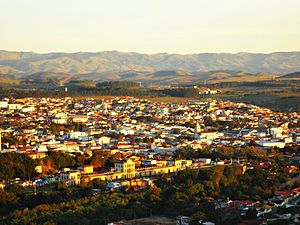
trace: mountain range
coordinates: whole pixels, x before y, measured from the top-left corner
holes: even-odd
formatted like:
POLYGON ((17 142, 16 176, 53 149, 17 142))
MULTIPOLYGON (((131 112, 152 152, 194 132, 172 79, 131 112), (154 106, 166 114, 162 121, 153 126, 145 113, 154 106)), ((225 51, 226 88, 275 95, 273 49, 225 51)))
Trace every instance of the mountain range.
POLYGON ((90 53, 86 52, 70 53, 53 53, 41 54, 29 52, 20 52, 0 51, 0 83, 3 85, 16 85, 25 80, 35 84, 42 83, 46 83, 50 80, 54 80, 60 85, 68 82, 72 80, 91 80, 97 82, 109 80, 126 80, 147 83, 196 83, 205 80, 211 83, 227 81, 243 81, 248 82, 262 80, 269 80, 275 77, 279 77, 283 79, 299 79, 300 63, 300 52, 282 52, 266 54, 242 53, 233 54, 225 53, 209 53, 182 55, 161 53, 159 54, 150 54, 128 53, 113 51, 90 53))
POLYGON ((189 54, 185 55, 161 53, 157 54, 149 54, 129 53, 114 51, 108 51, 91 53, 89 52, 67 53, 51 53, 41 54, 29 52, 22 52, 0 51, 0 73, 4 74, 21 75, 27 75, 39 72, 49 72, 92 75, 101 73, 127 71, 137 71, 143 73, 154 72, 164 70, 177 70, 197 72, 205 72, 223 70, 244 71, 250 73, 272 73, 285 74, 300 71, 300 52, 279 52, 267 54, 255 53, 238 53, 234 54, 226 53, 211 53, 189 54))

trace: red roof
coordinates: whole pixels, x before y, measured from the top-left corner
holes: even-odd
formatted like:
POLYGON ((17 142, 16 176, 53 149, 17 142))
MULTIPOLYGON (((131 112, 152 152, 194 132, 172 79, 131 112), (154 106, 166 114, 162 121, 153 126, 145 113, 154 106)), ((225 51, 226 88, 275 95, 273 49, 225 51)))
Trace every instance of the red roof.
POLYGON ((249 205, 253 204, 253 202, 248 200, 245 200, 241 201, 238 200, 234 201, 234 204, 237 205, 249 205))
POLYGON ((290 196, 292 192, 291 190, 286 190, 284 191, 275 191, 276 196, 277 195, 280 195, 286 198, 290 196))

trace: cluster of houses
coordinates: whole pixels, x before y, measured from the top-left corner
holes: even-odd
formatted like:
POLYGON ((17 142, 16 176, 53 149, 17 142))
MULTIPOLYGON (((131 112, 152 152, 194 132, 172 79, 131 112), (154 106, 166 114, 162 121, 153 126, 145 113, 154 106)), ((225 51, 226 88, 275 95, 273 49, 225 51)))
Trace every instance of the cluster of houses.
MULTIPOLYGON (((0 141, 0 152, 16 152, 26 154, 35 159, 45 158, 50 152, 61 152, 73 155, 87 154, 91 156, 96 151, 107 151, 112 154, 119 152, 128 156, 135 156, 143 160, 134 159, 133 163, 131 158, 124 162, 116 163, 114 170, 101 174, 96 174, 91 170, 61 171, 61 180, 69 179, 71 183, 79 183, 77 178, 110 180, 142 177, 162 173, 174 172, 193 165, 190 160, 173 160, 173 156, 178 149, 187 148, 197 151, 209 147, 233 146, 239 148, 252 142, 262 148, 283 148, 290 145, 298 145, 300 141, 299 112, 290 113, 274 112, 268 109, 242 103, 234 103, 229 101, 189 102, 180 104, 151 102, 145 99, 139 99, 131 97, 103 99, 76 99, 67 97, 65 98, 34 98, 12 99, 7 98, 0 100, 0 120, 1 124, 0 141), (137 164, 144 164, 144 168, 137 168, 133 167, 137 164), (9 137, 17 141, 9 141, 9 137)), ((36 168, 41 174, 43 169, 41 166, 36 168)))
MULTIPOLYGON (((27 98, 19 99, 5 98, 0 101, 0 153, 13 152, 25 154, 36 160, 41 159, 52 153, 62 152, 72 156, 83 155, 92 156, 96 152, 105 152, 112 155, 118 153, 124 155, 123 160, 116 161, 112 170, 99 172, 91 164, 75 168, 64 168, 57 172, 57 177, 45 177, 39 180, 35 180, 35 185, 60 181, 70 185, 75 185, 96 179, 108 181, 111 188, 136 185, 143 186, 152 185, 148 178, 159 174, 172 173, 188 168, 196 168, 231 163, 227 161, 214 162, 209 158, 189 160, 185 159, 175 159, 176 150, 186 149, 200 151, 208 147, 215 149, 222 147, 233 147, 237 150, 250 144, 262 149, 281 148, 300 145, 300 112, 291 113, 275 112, 268 109, 252 105, 227 101, 188 102, 179 104, 171 103, 160 103, 131 97, 99 99, 78 99, 67 97, 65 98, 27 98)), ((286 207, 299 202, 298 191, 276 193, 273 200, 277 203, 263 211, 259 211, 258 217, 266 217, 271 218, 278 207, 286 207)), ((256 203, 248 201, 228 201, 216 203, 220 210, 238 209, 243 211, 257 207, 256 203)), ((268 167, 268 163, 245 162, 239 163, 244 165, 242 170, 268 167)), ((38 173, 43 174, 46 165, 39 165, 35 168, 38 173)), ((288 172, 293 172, 299 169, 295 166, 288 166, 288 172)))
POLYGON ((299 211, 300 203, 300 187, 297 188, 284 190, 280 191, 276 191, 273 196, 268 199, 263 201, 237 200, 231 200, 223 201, 221 200, 215 201, 216 209, 220 210, 225 218, 227 217, 230 218, 234 214, 238 213, 242 216, 245 216, 250 209, 255 213, 252 217, 252 219, 244 220, 241 224, 300 224, 300 215, 299 211))

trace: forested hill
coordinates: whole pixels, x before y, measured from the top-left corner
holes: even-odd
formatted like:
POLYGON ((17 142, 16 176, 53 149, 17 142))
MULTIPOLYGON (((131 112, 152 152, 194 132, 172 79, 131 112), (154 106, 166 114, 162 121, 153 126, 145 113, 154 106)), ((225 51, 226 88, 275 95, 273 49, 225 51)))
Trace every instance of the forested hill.
POLYGON ((53 53, 41 54, 29 52, 18 52, 0 51, 0 73, 16 75, 23 74, 27 75, 38 72, 54 72, 59 73, 82 74, 100 73, 118 71, 129 71, 150 72, 165 70, 177 70, 190 71, 194 72, 199 71, 205 72, 205 71, 228 70, 243 71, 253 73, 265 72, 285 74, 300 71, 300 52, 280 52, 267 54, 255 53, 239 53, 235 54, 223 53, 211 53, 189 54, 185 55, 161 53, 157 54, 149 54, 129 53, 113 51, 108 51, 91 53, 89 52, 67 53, 53 53))

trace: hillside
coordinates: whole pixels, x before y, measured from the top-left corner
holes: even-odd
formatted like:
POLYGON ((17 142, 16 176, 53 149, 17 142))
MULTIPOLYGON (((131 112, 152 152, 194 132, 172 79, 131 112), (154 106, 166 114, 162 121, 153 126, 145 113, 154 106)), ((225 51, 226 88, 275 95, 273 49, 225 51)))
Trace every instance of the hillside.
POLYGON ((56 86, 66 85, 67 83, 77 84, 88 81, 94 83, 106 81, 128 81, 141 82, 145 84, 186 84, 203 83, 206 79, 207 83, 238 82, 251 82, 269 80, 279 76, 277 74, 267 73, 263 73, 253 74, 241 71, 233 71, 223 70, 204 72, 193 72, 178 70, 166 70, 168 71, 145 72, 134 71, 114 72, 93 73, 83 74, 55 73, 57 72, 39 72, 28 75, 17 75, 19 76, 4 74, 0 74, 0 80, 2 84, 12 84, 16 85, 21 84, 25 87, 29 85, 32 87, 40 87, 41 84, 45 85, 50 84, 56 86))
POLYGON ((300 72, 296 72, 294 73, 290 73, 279 77, 279 79, 300 79, 300 72))
POLYGON ((44 72, 40 72, 32 74, 27 76, 23 76, 22 80, 24 80, 28 83, 29 82, 33 82, 37 84, 42 83, 49 82, 53 83, 53 81, 59 84, 63 84, 74 81, 80 81, 89 80, 94 82, 113 81, 122 80, 156 84, 180 84, 203 83, 205 79, 209 83, 234 82, 249 82, 265 80, 270 80, 277 75, 269 73, 264 73, 252 74, 240 71, 222 71, 198 72, 194 73, 187 71, 173 71, 169 70, 167 71, 145 72, 132 71, 116 72, 93 73, 87 74, 70 74, 64 73, 44 72))
MULTIPOLYGON (((300 52, 282 52, 266 54, 254 53, 239 53, 235 54, 223 53, 212 53, 190 54, 185 55, 160 53, 158 54, 149 54, 129 53, 113 51, 98 52, 92 53, 87 52, 69 53, 54 53, 40 54, 28 52, 18 52, 0 51, 0 73, 11 74, 22 74, 27 75, 39 72, 54 72, 59 73, 82 74, 88 75, 108 73, 113 74, 116 72, 131 71, 141 71, 149 73, 153 73, 157 71, 180 71, 181 75, 189 76, 191 72, 185 73, 185 71, 190 71, 194 72, 201 71, 201 73, 210 71, 225 70, 244 71, 248 73, 278 73, 283 74, 295 72, 300 70, 300 52)), ((175 75, 174 74, 159 74, 164 76, 175 75)))
POLYGON ((20 83, 20 79, 19 79, 16 77, 11 75, 3 74, 0 73, 0 87, 5 87, 9 86, 18 85, 20 83))

